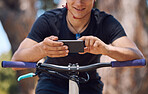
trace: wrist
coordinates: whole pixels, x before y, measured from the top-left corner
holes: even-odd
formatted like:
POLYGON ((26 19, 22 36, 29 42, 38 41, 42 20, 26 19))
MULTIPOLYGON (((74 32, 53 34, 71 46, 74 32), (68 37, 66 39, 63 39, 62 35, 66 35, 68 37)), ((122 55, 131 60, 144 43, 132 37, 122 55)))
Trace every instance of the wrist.
POLYGON ((109 56, 111 53, 112 48, 113 50, 113 46, 109 45, 105 45, 104 49, 105 47, 105 49, 103 53, 103 55, 105 55, 109 56))
POLYGON ((43 52, 43 48, 42 50, 43 46, 42 43, 39 43, 35 45, 34 44, 33 49, 35 49, 35 53, 36 51, 40 57, 46 57, 47 56, 45 52, 44 50, 43 52))

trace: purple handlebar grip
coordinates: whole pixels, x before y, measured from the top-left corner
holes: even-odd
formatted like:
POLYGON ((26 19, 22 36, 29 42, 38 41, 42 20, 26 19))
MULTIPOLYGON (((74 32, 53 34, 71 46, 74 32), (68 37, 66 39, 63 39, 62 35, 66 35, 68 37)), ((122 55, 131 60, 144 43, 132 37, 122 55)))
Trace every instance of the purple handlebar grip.
POLYGON ((36 62, 20 62, 16 61, 18 62, 12 61, 2 61, 2 67, 5 68, 36 68, 36 62))
POLYGON ((144 59, 136 59, 138 60, 125 61, 112 61, 111 63, 113 68, 114 67, 122 67, 135 66, 145 66, 146 64, 146 60, 144 59))

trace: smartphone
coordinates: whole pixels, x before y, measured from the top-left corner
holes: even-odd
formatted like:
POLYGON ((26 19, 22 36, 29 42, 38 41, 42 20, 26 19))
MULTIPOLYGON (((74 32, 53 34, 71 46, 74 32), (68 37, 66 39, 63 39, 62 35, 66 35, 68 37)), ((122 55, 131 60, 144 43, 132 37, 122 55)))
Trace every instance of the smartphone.
POLYGON ((65 46, 66 45, 67 45, 69 50, 69 53, 73 53, 84 52, 84 44, 83 40, 58 40, 59 42, 63 42, 65 46))

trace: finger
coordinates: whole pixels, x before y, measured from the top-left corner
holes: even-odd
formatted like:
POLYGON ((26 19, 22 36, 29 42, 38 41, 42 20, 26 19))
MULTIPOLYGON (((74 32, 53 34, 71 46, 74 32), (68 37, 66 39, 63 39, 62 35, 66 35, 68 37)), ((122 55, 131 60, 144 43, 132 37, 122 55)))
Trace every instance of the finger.
POLYGON ((84 53, 90 52, 90 51, 89 47, 85 47, 84 49, 84 53))
POLYGON ((68 50, 68 46, 64 45, 65 46, 59 46, 55 47, 51 46, 46 46, 42 47, 45 49, 43 50, 52 51, 57 51, 68 50))
POLYGON ((94 44, 95 40, 94 39, 90 39, 89 47, 92 47, 94 44))
POLYGON ((69 53, 69 50, 64 50, 62 51, 47 51, 46 53, 49 55, 65 55, 69 53))
POLYGON ((86 36, 82 36, 82 37, 77 40, 81 40, 85 41, 86 36))
POLYGON ((96 47, 99 47, 100 44, 99 41, 95 41, 94 45, 92 46, 96 47))
POLYGON ((87 45, 89 44, 87 36, 83 36, 77 40, 83 40, 85 42, 85 46, 89 46, 87 45))
POLYGON ((77 54, 85 54, 87 52, 80 52, 77 54))
POLYGON ((60 57, 64 57, 69 55, 67 54, 62 54, 58 55, 56 54, 54 55, 53 53, 52 55, 48 55, 49 57, 53 58, 60 57))
POLYGON ((53 36, 53 35, 49 37, 49 39, 54 40, 58 40, 58 37, 57 36, 53 36))
POLYGON ((57 52, 53 51, 55 52, 49 51, 49 54, 46 56, 53 57, 63 57, 68 56, 69 51, 64 52, 60 51, 57 52))
POLYGON ((65 43, 61 42, 54 41, 49 38, 45 38, 43 42, 47 45, 50 46, 54 46, 52 47, 57 46, 61 46, 65 43))
POLYGON ((87 38, 85 38, 85 46, 88 47, 89 47, 90 43, 90 40, 87 38))

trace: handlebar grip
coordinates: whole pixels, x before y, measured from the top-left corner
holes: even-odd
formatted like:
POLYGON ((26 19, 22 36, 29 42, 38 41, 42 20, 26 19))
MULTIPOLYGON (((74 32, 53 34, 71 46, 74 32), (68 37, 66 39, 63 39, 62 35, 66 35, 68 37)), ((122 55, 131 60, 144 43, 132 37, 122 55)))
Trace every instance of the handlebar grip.
POLYGON ((18 62, 14 61, 2 61, 2 67, 5 68, 36 68, 36 62, 20 62, 16 61, 18 62))
POLYGON ((125 61, 112 61, 111 63, 113 68, 114 67, 127 67, 132 66, 130 67, 135 66, 140 67, 141 66, 145 66, 146 64, 146 60, 144 59, 136 59, 138 60, 125 61))
POLYGON ((29 73, 24 75, 23 75, 18 78, 17 80, 19 81, 26 78, 34 77, 35 75, 35 73, 29 73))

